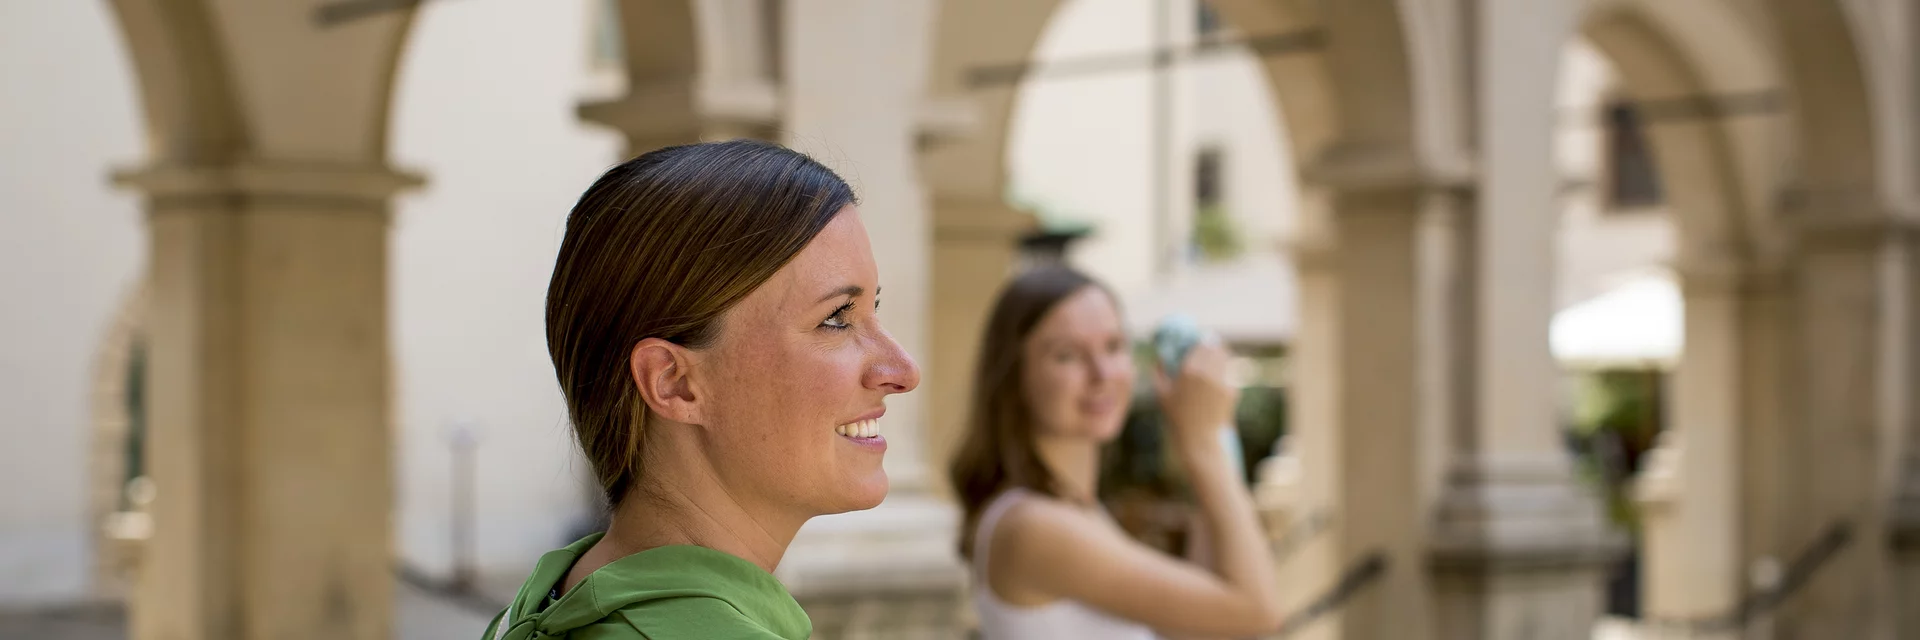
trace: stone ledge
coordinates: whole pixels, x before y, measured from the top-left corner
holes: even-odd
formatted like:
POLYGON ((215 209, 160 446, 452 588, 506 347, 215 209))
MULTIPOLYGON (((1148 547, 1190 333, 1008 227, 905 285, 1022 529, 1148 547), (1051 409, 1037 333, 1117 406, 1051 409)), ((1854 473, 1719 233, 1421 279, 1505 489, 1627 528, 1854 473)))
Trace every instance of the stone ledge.
POLYGON ((246 198, 282 198, 361 202, 383 207, 389 197, 401 191, 421 186, 426 181, 418 174, 384 165, 324 161, 247 159, 219 165, 199 165, 165 162, 145 167, 118 170, 112 173, 113 184, 138 189, 154 200, 246 198))
POLYGON ((1402 145, 1344 142, 1330 146, 1301 169, 1303 183, 1344 193, 1362 193, 1466 189, 1473 187, 1477 171, 1468 159, 1460 158, 1436 160, 1421 157, 1414 149, 1402 145))
MULTIPOLYGON (((1907 471, 1897 489, 1888 516, 1888 541, 1894 549, 1908 553, 1920 553, 1920 470, 1907 471)), ((1907 461, 1902 464, 1912 465, 1916 463, 1907 461)))
POLYGON ((815 518, 796 537, 776 573, 797 597, 862 597, 878 593, 945 592, 960 589, 965 582, 965 571, 957 555, 958 508, 926 493, 909 492, 891 495, 884 503, 872 510, 815 518))
POLYGON ((1599 570, 1619 560, 1630 547, 1622 536, 1606 535, 1598 539, 1539 540, 1526 543, 1507 542, 1500 545, 1470 542, 1437 543, 1429 547, 1428 558, 1429 565, 1433 570, 1451 572, 1512 572, 1580 570, 1599 570))

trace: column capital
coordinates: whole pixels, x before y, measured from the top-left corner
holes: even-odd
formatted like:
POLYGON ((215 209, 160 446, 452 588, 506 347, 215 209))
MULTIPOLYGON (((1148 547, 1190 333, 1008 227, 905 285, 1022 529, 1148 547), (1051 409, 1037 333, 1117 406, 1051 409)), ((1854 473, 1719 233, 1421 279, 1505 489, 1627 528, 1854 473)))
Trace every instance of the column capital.
POLYGON ((1017 209, 1000 198, 955 196, 935 196, 933 204, 933 235, 937 243, 952 242, 987 241, 998 242, 1017 237, 1037 229, 1037 222, 1033 216, 1017 209))
POLYGON ((224 164, 208 165, 166 161, 147 166, 118 170, 110 178, 115 185, 142 190, 157 208, 169 205, 227 201, 238 198, 322 202, 331 207, 354 209, 385 210, 389 198, 398 192, 423 185, 426 181, 420 174, 381 164, 249 159, 224 164))
POLYGON ((1721 295, 1780 290, 1788 280, 1789 271, 1783 261, 1776 259, 1763 259, 1741 256, 1721 255, 1723 256, 1681 257, 1672 263, 1671 268, 1684 295, 1693 294, 1721 295))
POLYGON ((1920 228, 1920 215, 1894 206, 1883 197, 1869 189, 1861 188, 1816 189, 1803 187, 1784 190, 1779 197, 1779 215, 1785 226, 1802 246, 1870 248, 1885 240, 1915 235, 1920 228))
POLYGON ((581 103, 575 111, 582 120, 607 126, 625 135, 634 147, 643 148, 698 142, 713 125, 775 126, 779 121, 782 105, 777 87, 770 82, 761 81, 709 82, 694 76, 680 76, 633 83, 626 94, 615 98, 581 103))
POLYGON ((967 139, 980 134, 984 128, 977 100, 968 96, 941 96, 927 99, 921 102, 915 113, 915 121, 918 144, 924 150, 967 139))
POLYGON ((1338 142, 1328 147, 1305 165, 1300 173, 1307 184, 1341 193, 1422 192, 1466 190, 1474 187, 1475 169, 1466 159, 1442 161, 1425 158, 1414 149, 1405 145, 1352 142, 1338 142))

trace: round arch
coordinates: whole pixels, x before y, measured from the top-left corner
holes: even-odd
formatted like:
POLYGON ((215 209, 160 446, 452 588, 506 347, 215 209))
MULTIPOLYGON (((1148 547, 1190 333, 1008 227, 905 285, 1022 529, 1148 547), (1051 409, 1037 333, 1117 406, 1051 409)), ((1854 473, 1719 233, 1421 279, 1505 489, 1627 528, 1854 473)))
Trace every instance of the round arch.
POLYGON ((1742 505, 1755 499, 1741 481, 1754 463, 1741 449, 1764 431, 1766 417, 1750 415, 1746 389, 1754 378, 1767 376, 1766 345, 1742 339, 1755 331, 1748 280, 1760 263, 1772 264, 1782 250, 1772 200, 1784 162, 1782 80, 1764 41, 1722 2, 1671 3, 1641 0, 1623 0, 1589 5, 1580 34, 1613 64, 1626 97, 1639 106, 1676 234, 1675 264, 1685 301, 1685 352, 1673 377, 1670 434, 1661 446, 1668 453, 1684 441, 1686 454, 1658 453, 1651 460, 1688 460, 1685 466, 1655 463, 1637 479, 1643 518, 1639 589, 1642 609, 1655 618, 1712 615, 1735 603, 1747 554, 1742 505))
MULTIPOLYGON (((1755 16, 1770 28, 1793 106, 1789 119, 1792 161, 1787 185, 1807 198, 1806 206, 1883 209, 1877 202, 1858 202, 1863 198, 1883 198, 1881 170, 1884 148, 1876 142, 1876 125, 1883 121, 1872 107, 1872 88, 1862 53, 1862 40, 1852 9, 1858 5, 1837 0, 1767 0, 1759 4, 1763 15, 1755 16)), ((1810 211, 1816 215, 1834 215, 1834 212, 1810 211)), ((1859 211, 1843 211, 1839 214, 1863 214, 1859 211)))
MULTIPOLYGON (((1323 6, 1243 0, 1206 0, 1233 26, 1250 39, 1287 36, 1319 45, 1289 55, 1264 57, 1261 61, 1273 91, 1297 167, 1309 167, 1341 148, 1357 150, 1393 149, 1411 156, 1416 128, 1411 47, 1397 3, 1381 0, 1327 3, 1323 6)), ((922 168, 937 198, 999 198, 1006 185, 1005 150, 1017 83, 976 84, 974 70, 1028 60, 1061 1, 985 0, 942 3, 936 29, 930 88, 935 97, 963 99, 971 108, 966 134, 931 145, 922 153, 922 168)))
MULTIPOLYGON (((939 106, 955 102, 953 134, 923 141, 919 167, 933 201, 936 255, 933 279, 941 293, 936 310, 931 378, 964 382, 977 346, 976 334, 1003 274, 1013 265, 1013 241, 1032 226, 1032 219, 1005 202, 1009 183, 1007 151, 1018 83, 977 83, 978 70, 1019 64, 1030 59, 1046 26, 1061 6, 1060 0, 973 0, 940 3, 930 64, 929 91, 939 106)), ((1302 181, 1302 224, 1325 212, 1313 184, 1334 166, 1338 179, 1359 182, 1413 180, 1433 172, 1416 139, 1415 86, 1411 40, 1398 3, 1388 0, 1345 0, 1327 3, 1278 3, 1259 0, 1207 0, 1226 22, 1251 41, 1286 39, 1312 45, 1285 55, 1263 57, 1260 63, 1288 139, 1294 168, 1309 178, 1302 181)), ((931 416, 962 415, 963 385, 937 384, 931 416)), ((931 455, 940 466, 956 425, 935 424, 931 455)), ((1445 100, 1428 101, 1440 108, 1445 100)))
POLYGON ((95 354, 89 405, 91 431, 88 462, 88 514, 95 557, 94 578, 95 592, 110 597, 122 597, 127 589, 127 573, 138 562, 136 546, 116 539, 107 524, 125 508, 130 455, 137 455, 135 431, 144 427, 144 417, 136 415, 136 405, 143 404, 143 372, 142 338, 146 317, 147 285, 142 281, 124 296, 95 354))
POLYGON ((1650 111, 1649 137, 1679 234, 1678 260, 1697 263, 1743 262, 1778 243, 1769 226, 1772 211, 1770 197, 1777 189, 1781 162, 1783 118, 1779 114, 1781 77, 1755 33, 1730 26, 1741 24, 1720 2, 1667 3, 1630 0, 1594 5, 1581 22, 1580 34, 1614 64, 1627 97, 1650 111))

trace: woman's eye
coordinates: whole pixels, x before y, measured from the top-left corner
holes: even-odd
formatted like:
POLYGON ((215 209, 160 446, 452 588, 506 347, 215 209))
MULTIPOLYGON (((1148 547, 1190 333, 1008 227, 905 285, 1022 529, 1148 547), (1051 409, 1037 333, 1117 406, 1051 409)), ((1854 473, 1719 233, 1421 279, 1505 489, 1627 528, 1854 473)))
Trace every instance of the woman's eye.
POLYGON ((837 309, 821 323, 821 326, 837 330, 850 328, 851 324, 847 318, 847 313, 851 310, 853 305, 850 301, 849 303, 837 309))

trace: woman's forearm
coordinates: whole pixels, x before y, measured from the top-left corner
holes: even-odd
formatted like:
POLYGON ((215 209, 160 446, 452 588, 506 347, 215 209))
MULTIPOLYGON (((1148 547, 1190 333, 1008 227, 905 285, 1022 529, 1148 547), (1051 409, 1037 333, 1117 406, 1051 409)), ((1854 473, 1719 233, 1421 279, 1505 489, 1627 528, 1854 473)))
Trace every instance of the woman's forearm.
POLYGON ((1276 620, 1280 615, 1275 567, 1250 494, 1240 478, 1235 476, 1226 452, 1215 437, 1191 437, 1180 443, 1180 453, 1202 513, 1210 539, 1211 569, 1236 591, 1242 593, 1259 612, 1276 620))

